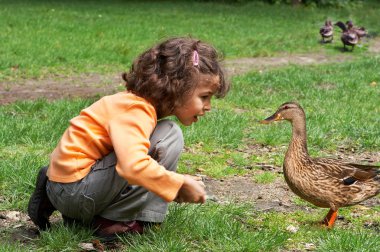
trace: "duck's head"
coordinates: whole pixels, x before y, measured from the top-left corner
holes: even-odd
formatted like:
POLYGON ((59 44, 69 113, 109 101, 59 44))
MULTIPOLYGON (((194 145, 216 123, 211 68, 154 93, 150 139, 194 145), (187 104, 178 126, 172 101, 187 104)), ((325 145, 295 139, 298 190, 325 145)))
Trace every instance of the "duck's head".
POLYGON ((342 29, 342 31, 347 31, 347 27, 343 22, 339 21, 336 23, 334 24, 342 29))
POLYGON ((346 25, 348 29, 349 29, 353 28, 353 22, 350 20, 346 22, 346 25))
POLYGON ((280 106, 274 114, 267 118, 259 122, 263 124, 268 124, 273 122, 276 121, 287 120, 292 122, 295 118, 304 118, 305 116, 304 110, 302 108, 297 102, 286 102, 280 106))

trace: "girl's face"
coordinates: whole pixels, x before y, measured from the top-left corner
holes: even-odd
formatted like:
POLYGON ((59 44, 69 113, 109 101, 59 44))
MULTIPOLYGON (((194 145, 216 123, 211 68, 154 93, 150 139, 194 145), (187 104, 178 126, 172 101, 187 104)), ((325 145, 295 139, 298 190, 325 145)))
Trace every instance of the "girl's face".
POLYGON ((183 125, 188 126, 198 121, 199 116, 204 116, 206 112, 211 110, 211 99, 218 89, 219 85, 219 76, 209 75, 201 75, 200 80, 192 94, 184 100, 183 104, 175 108, 173 113, 179 120, 183 125))

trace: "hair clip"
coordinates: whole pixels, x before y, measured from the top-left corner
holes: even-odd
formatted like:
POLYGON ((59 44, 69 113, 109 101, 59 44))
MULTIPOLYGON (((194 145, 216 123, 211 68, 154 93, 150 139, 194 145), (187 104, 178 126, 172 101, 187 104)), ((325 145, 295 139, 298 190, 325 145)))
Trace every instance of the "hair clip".
POLYGON ((197 51, 195 50, 194 49, 193 56, 193 64, 194 66, 198 66, 199 64, 199 56, 197 51))

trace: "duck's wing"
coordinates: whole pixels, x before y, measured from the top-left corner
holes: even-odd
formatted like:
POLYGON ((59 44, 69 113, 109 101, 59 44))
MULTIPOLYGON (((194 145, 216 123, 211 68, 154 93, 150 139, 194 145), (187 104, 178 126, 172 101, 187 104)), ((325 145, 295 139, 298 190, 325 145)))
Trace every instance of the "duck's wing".
POLYGON ((354 28, 356 31, 367 32, 366 28, 362 27, 356 27, 354 28))
POLYGON ((326 36, 331 36, 333 33, 333 27, 331 26, 324 26, 320 28, 320 34, 326 36))
POLYGON ((360 180, 364 180, 373 178, 380 174, 380 168, 379 166, 367 165, 357 164, 353 163, 349 163, 346 165, 353 167, 354 167, 354 172, 353 176, 360 180))
POLYGON ((341 180, 343 184, 348 185, 355 183, 357 181, 363 181, 374 178, 380 174, 380 166, 366 165, 356 164, 334 159, 322 158, 317 158, 313 160, 314 164, 314 169, 318 170, 322 174, 329 177, 341 180))
POLYGON ((356 29, 355 30, 356 34, 360 37, 368 36, 366 35, 368 34, 367 31, 364 29, 366 28, 360 27, 356 29))
POLYGON ((346 42, 348 44, 354 45, 358 43, 358 35, 354 32, 346 32, 348 33, 343 33, 342 36, 342 40, 346 42))

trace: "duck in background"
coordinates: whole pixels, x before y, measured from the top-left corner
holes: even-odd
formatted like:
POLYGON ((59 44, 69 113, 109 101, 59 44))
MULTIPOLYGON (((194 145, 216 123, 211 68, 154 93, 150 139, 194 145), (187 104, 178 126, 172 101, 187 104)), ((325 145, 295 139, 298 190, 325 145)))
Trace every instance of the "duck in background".
POLYGON ((350 20, 346 22, 347 29, 351 31, 354 31, 358 36, 359 40, 361 40, 361 38, 366 37, 368 34, 367 30, 363 27, 358 27, 354 26, 352 21, 350 20))
POLYGON ((349 30, 345 24, 343 22, 339 21, 338 22, 334 24, 341 28, 342 32, 341 36, 341 40, 344 46, 344 50, 347 50, 346 46, 351 46, 351 51, 353 51, 354 47, 358 44, 359 38, 357 34, 354 30, 349 30))
POLYGON ((292 124, 292 137, 284 159, 283 168, 285 179, 291 190, 297 195, 303 199, 319 207, 330 209, 322 223, 330 228, 334 225, 337 216, 338 208, 355 205, 380 193, 380 167, 368 165, 356 164, 337 159, 323 158, 313 158, 309 156, 307 146, 306 117, 303 109, 297 102, 288 102, 281 105, 273 115, 260 122, 266 124, 276 121, 287 120, 292 124))
POLYGON ((322 38, 322 42, 325 43, 331 43, 333 40, 333 26, 331 21, 330 20, 326 20, 324 26, 321 27, 319 31, 320 34, 322 38))

